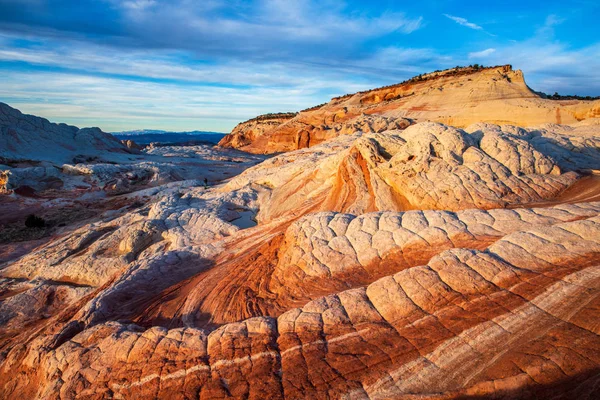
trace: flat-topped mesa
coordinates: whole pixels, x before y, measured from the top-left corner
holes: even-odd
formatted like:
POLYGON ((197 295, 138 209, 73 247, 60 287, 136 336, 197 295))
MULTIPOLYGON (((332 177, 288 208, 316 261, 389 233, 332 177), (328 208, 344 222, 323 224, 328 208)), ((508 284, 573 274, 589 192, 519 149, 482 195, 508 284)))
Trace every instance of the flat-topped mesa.
MULTIPOLYGON (((512 65, 501 65, 503 66, 484 67, 476 66, 457 67, 444 70, 440 70, 415 76, 402 82, 385 86, 336 97, 332 98, 332 101, 339 101, 358 95, 362 96, 379 92, 386 92, 389 94, 390 90, 401 88, 411 88, 416 83, 430 82, 437 80, 438 78, 462 76, 491 71, 492 73, 499 72, 503 74, 513 73, 523 81, 524 81, 523 76, 521 71, 512 71, 512 65)), ((392 99, 389 96, 387 100, 392 99)))
POLYGON ((255 119, 239 125, 220 142, 220 146, 237 148, 254 153, 275 153, 313 146, 341 134, 351 134, 358 131, 369 132, 379 132, 392 129, 403 129, 414 121, 435 121, 459 127, 465 127, 473 123, 484 122, 522 126, 540 125, 546 123, 571 124, 587 119, 600 117, 600 100, 556 100, 541 97, 527 86, 522 71, 513 69, 510 65, 492 67, 459 67, 418 76, 397 84, 333 98, 329 103, 303 110, 291 118, 260 120, 255 119))

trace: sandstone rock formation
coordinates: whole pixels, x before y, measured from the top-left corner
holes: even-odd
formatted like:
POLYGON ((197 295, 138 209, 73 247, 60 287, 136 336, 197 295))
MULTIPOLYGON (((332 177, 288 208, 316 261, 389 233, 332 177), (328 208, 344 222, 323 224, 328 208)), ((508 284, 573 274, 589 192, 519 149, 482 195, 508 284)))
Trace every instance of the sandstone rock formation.
MULTIPOLYGON (((272 157, 226 181, 206 188, 197 181, 169 183, 117 196, 122 208, 100 214, 92 221, 62 234, 0 265, 0 398, 324 398, 345 399, 505 397, 510 398, 594 398, 598 396, 600 276, 600 125, 523 127, 477 123, 462 129, 434 122, 412 124, 392 117, 362 116, 363 121, 344 122, 331 140, 272 157), (133 206, 132 199, 147 199, 133 206)), ((127 165, 80 164, 68 167, 80 170, 98 168, 92 176, 127 174, 127 165)), ((149 156, 195 154, 195 149, 155 148, 149 156)), ((211 149, 213 162, 232 153, 211 149)))
POLYGON ((130 139, 126 140, 121 140, 121 144, 122 143, 131 151, 135 153, 139 153, 142 149, 143 151, 143 146, 138 145, 136 142, 130 139))
POLYGON ((0 163, 5 164, 32 161, 36 162, 45 161, 56 163, 71 163, 75 157, 86 158, 93 158, 107 152, 114 152, 127 153, 127 148, 110 134, 103 132, 97 128, 86 128, 82 129, 64 124, 54 124, 45 119, 30 115, 25 115, 4 103, 0 103, 0 163))
MULTIPOLYGON (((205 180, 209 186, 231 177, 264 159, 260 156, 251 155, 234 150, 202 145, 185 147, 166 146, 141 152, 129 149, 109 135, 97 129, 80 129, 62 124, 53 124, 42 118, 22 114, 4 104, 0 104, 0 268, 7 262, 18 259, 44 244, 65 235, 72 235, 86 225, 104 219, 114 219, 140 207, 152 200, 156 193, 176 192, 183 187, 203 185, 205 180), (43 222, 38 228, 28 227, 25 222, 32 213, 43 222)), ((35 257, 32 266, 39 262, 35 257)))
POLYGON ((293 118, 296 114, 292 114, 282 113, 283 114, 262 115, 239 124, 234 128, 231 134, 224 137, 219 143, 223 147, 241 148, 253 142, 256 138, 273 129, 285 122, 293 118))
POLYGON ((255 153, 274 153, 312 146, 341 134, 357 132, 376 132, 403 127, 411 121, 434 121, 458 127, 463 127, 480 122, 515 125, 524 127, 548 123, 570 124, 589 119, 600 118, 600 100, 591 101, 577 100, 553 100, 541 98, 526 85, 522 72, 508 65, 483 69, 461 68, 424 75, 399 84, 335 98, 325 105, 303 111, 293 118, 284 120, 254 121, 238 125, 233 131, 220 142, 221 146, 238 148, 255 153), (398 121, 399 117, 409 120, 398 122, 399 126, 390 125, 390 121, 398 121))
POLYGON ((366 134, 344 135, 321 145, 276 156, 232 179, 223 190, 230 191, 254 185, 258 191, 265 191, 265 204, 258 213, 257 220, 266 222, 277 216, 320 210, 329 210, 356 213, 378 210, 436 209, 496 208, 551 199, 576 182, 581 172, 597 170, 600 162, 598 137, 582 137, 571 129, 571 136, 544 129, 531 129, 481 124, 473 125, 464 130, 434 123, 422 123, 410 127, 403 131, 388 131, 382 134, 366 134))
MULTIPOLYGON (((86 128, 82 129, 64 124, 55 124, 37 116, 27 115, 0 102, 0 193, 19 192, 47 196, 48 192, 59 191, 61 196, 71 197, 73 192, 92 192, 103 190, 112 195, 125 193, 176 181, 206 178, 212 182, 235 175, 249 166, 261 161, 263 157, 251 156, 235 151, 220 149, 214 149, 210 146, 166 147, 142 152, 140 147, 130 140, 123 143, 111 135, 96 128, 86 128)), ((53 192, 50 197, 60 197, 53 192)))
POLYGON ((275 317, 258 317, 223 325, 210 333, 190 327, 178 328, 146 328, 114 322, 101 323, 73 336, 61 334, 37 337, 27 349, 12 350, 4 363, 24 371, 38 371, 27 377, 37 386, 21 391, 42 397, 199 398, 387 398, 405 396, 436 397, 443 392, 446 398, 492 394, 510 397, 593 398, 596 393, 599 334, 596 318, 598 291, 599 218, 590 218, 510 233, 483 250, 454 249, 441 252, 426 265, 413 267, 381 278, 370 285, 319 298, 275 317), (548 256, 547 247, 560 249, 560 254, 548 256))

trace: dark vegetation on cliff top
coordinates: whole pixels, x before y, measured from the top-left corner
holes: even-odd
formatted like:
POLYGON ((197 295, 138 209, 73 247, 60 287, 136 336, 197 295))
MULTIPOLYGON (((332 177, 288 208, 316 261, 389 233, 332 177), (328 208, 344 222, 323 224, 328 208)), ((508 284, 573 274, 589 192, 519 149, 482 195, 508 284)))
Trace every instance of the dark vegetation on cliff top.
MULTIPOLYGON (((443 70, 437 70, 430 73, 420 74, 411 78, 401 82, 359 92, 347 94, 341 96, 333 97, 330 101, 338 101, 346 99, 356 95, 364 94, 385 89, 390 89, 413 83, 418 83, 433 80, 442 77, 467 75, 489 69, 504 68, 506 72, 512 70, 512 65, 485 66, 478 64, 474 64, 467 66, 457 66, 454 68, 443 70)), ((257 116, 239 124, 241 124, 258 121, 263 121, 283 118, 288 119, 294 118, 301 112, 305 112, 317 110, 330 103, 327 102, 304 109, 298 112, 290 112, 270 113, 257 116)), ((543 99, 556 100, 599 100, 600 96, 559 95, 556 91, 552 96, 542 92, 533 91, 543 99)), ((507 79, 511 80, 506 76, 507 79)))

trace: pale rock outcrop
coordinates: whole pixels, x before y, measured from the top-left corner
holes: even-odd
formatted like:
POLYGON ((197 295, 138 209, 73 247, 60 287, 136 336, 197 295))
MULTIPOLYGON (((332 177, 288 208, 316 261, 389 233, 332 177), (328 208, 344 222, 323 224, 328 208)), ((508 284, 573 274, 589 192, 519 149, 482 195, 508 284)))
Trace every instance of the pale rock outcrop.
POLYGON ((600 164, 597 137, 579 138, 555 133, 504 126, 485 125, 473 127, 472 135, 459 129, 435 123, 420 123, 401 131, 391 131, 384 134, 365 134, 344 135, 321 145, 276 156, 234 178, 224 188, 225 192, 247 186, 260 185, 268 192, 257 215, 257 220, 265 222, 281 216, 311 211, 328 210, 356 213, 378 210, 437 209, 493 208, 526 203, 533 203, 553 198, 578 181, 575 165, 581 165, 581 170, 596 170, 600 164))
POLYGON ((96 157, 107 152, 127 153, 127 148, 119 141, 111 135, 96 128, 86 128, 82 129, 64 124, 54 124, 45 119, 30 115, 26 115, 4 103, 0 103, 0 159, 5 159, 12 162, 27 161, 46 161, 56 163, 67 163, 72 161, 74 157, 83 155, 89 157, 96 157))
MULTIPOLYGON (((512 157, 513 162, 530 159, 530 153, 532 149, 538 153, 546 154, 559 165, 570 170, 597 170, 599 166, 598 159, 600 152, 600 139, 597 132, 597 128, 591 129, 583 129, 579 127, 571 127, 566 125, 548 124, 537 127, 525 129, 506 125, 500 126, 491 124, 478 123, 469 126, 464 130, 477 137, 486 138, 487 143, 497 143, 497 134, 505 140, 517 140, 521 143, 526 142, 526 147, 520 146, 517 150, 526 152, 527 157, 515 152, 512 157), (572 159, 572 153, 576 154, 576 158, 572 159)), ((497 153, 500 149, 491 150, 497 153)), ((516 149, 512 148, 513 154, 516 149)))
POLYGON ((10 168, 0 172, 0 188, 7 192, 11 192, 23 186, 28 186, 40 192, 50 189, 61 189, 66 192, 84 189, 89 192, 102 190, 111 195, 127 193, 146 188, 166 184, 171 182, 204 178, 211 182, 228 178, 261 161, 264 157, 245 154, 234 150, 224 149, 213 149, 207 146, 174 147, 166 146, 155 149, 151 149, 138 156, 127 156, 104 154, 103 158, 110 158, 109 162, 98 160, 47 166, 10 168))
MULTIPOLYGON (((310 211, 328 210, 358 214, 378 210, 435 209, 458 210, 473 208, 495 208, 552 199, 575 182, 578 176, 575 172, 561 173, 561 166, 556 163, 557 155, 576 163, 579 157, 589 164, 597 160, 593 151, 586 153, 587 143, 580 144, 580 150, 569 154, 565 148, 553 144, 550 154, 544 154, 528 143, 526 131, 503 128, 506 132, 498 133, 498 127, 484 127, 471 135, 461 130, 438 124, 426 123, 413 126, 403 131, 364 135, 345 135, 319 146, 277 156, 245 172, 224 185, 213 189, 193 188, 184 193, 179 190, 167 191, 144 210, 90 225, 33 252, 7 266, 1 273, 4 277, 27 279, 39 278, 99 287, 121 271, 131 270, 124 279, 135 287, 136 269, 152 271, 171 256, 162 254, 167 248, 176 258, 178 250, 205 260, 213 260, 242 231, 257 222, 280 235, 283 227, 310 211)), ((338 287, 342 281, 363 282, 383 273, 385 269, 370 271, 363 270, 376 257, 380 257, 391 249, 415 248, 412 256, 397 255, 390 259, 400 266, 404 256, 410 264, 427 261, 430 254, 426 250, 433 242, 440 248, 450 248, 455 240, 469 247, 488 244, 488 240, 510 231, 489 228, 488 237, 482 233, 473 234, 458 215, 445 213, 408 214, 415 225, 377 233, 359 228, 360 218, 347 227, 351 220, 335 222, 342 232, 350 228, 351 236, 336 232, 336 238, 324 234, 333 247, 321 248, 319 257, 338 257, 341 276, 322 283, 318 279, 310 284, 338 287), (428 231, 429 240, 418 237, 401 244, 401 232, 421 235, 419 226, 429 227, 428 216, 441 221, 428 231), (374 241, 376 248, 365 248, 374 241), (346 278, 344 270, 353 271, 346 278)), ((283 292, 282 287, 291 281, 298 282, 311 276, 321 278, 324 273, 332 279, 335 273, 319 263, 303 261, 297 270, 279 266, 275 269, 272 291, 283 292)), ((292 247, 278 255, 293 264, 298 262, 291 238, 309 237, 295 223, 286 240, 292 247)), ((513 216, 512 230, 521 226, 514 211, 493 212, 513 216)), ((301 285, 289 289, 289 298, 304 291, 301 285)), ((185 312, 195 313, 197 301, 193 299, 185 312)), ((311 247, 304 243, 301 247, 306 252, 311 247)), ((155 288, 165 288, 161 281, 155 288)), ((269 310, 269 304, 259 306, 269 310)), ((541 142, 543 134, 535 137, 541 142)), ((266 233, 264 238, 275 237, 266 233)), ((213 300, 220 306, 223 301, 213 300)))
POLYGON ((35 194, 47 191, 60 191, 68 197, 74 192, 93 192, 102 190, 112 195, 128 193, 148 187, 160 185, 175 181, 205 178, 212 182, 235 175, 248 167, 262 161, 263 157, 250 155, 228 149, 221 149, 203 145, 183 147, 167 146, 142 152, 135 143, 122 143, 113 136, 96 128, 79 128, 63 124, 55 124, 37 116, 27 115, 0 102, 0 193, 12 193, 24 187, 26 193, 35 194))
POLYGON ((21 187, 26 187, 37 188, 38 190, 59 189, 64 188, 64 182, 61 178, 61 170, 55 166, 41 167, 28 167, 15 169, 9 168, 0 172, 0 192, 9 193, 21 187))
POLYGON ((547 209, 481 210, 467 210, 456 212, 432 211, 382 212, 354 216, 350 214, 326 213, 310 214, 297 221, 287 229, 277 265, 274 270, 270 288, 281 296, 295 298, 307 298, 312 293, 321 291, 327 288, 331 290, 368 283, 388 273, 426 262, 445 249, 460 247, 483 249, 489 244, 510 233, 536 226, 543 226, 595 216, 600 209, 600 203, 586 203, 577 205, 565 205, 547 209))
POLYGON ((4 280, 0 281, 0 288, 4 294, 0 306, 0 322, 4 336, 21 332, 25 329, 34 327, 38 323, 60 312, 65 308, 91 292, 92 288, 86 285, 71 285, 60 282, 39 280, 27 281, 4 280))
POLYGON ((121 140, 121 141, 128 149, 134 153, 138 153, 142 151, 144 148, 144 147, 139 145, 134 141, 130 139, 126 140, 121 140))

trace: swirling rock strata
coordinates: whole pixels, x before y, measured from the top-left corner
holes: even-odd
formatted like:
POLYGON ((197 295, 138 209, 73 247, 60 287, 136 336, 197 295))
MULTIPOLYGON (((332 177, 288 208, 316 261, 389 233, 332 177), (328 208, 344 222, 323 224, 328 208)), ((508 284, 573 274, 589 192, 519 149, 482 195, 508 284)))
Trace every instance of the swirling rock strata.
POLYGON ((596 174, 600 161, 598 138, 593 127, 569 128, 551 125, 535 129, 479 124, 463 130, 436 123, 420 123, 402 130, 342 135, 321 144, 273 157, 220 185, 208 188, 173 186, 152 189, 149 202, 122 213, 111 214, 61 236, 2 266, 0 277, 0 397, 50 398, 411 398, 457 398, 475 396, 596 398, 598 383, 600 248, 600 188, 596 174))
POLYGON ((379 279, 369 285, 318 298, 277 317, 259 317, 224 325, 210 333, 192 328, 165 329, 156 327, 145 330, 135 326, 109 322, 89 328, 56 346, 56 336, 39 336, 27 349, 13 350, 3 364, 5 378, 7 365, 17 366, 36 385, 28 390, 40 397, 163 397, 306 398, 385 398, 414 395, 434 397, 443 392, 449 398, 471 395, 543 396, 593 398, 599 378, 592 372, 598 367, 599 328, 596 317, 599 295, 600 217, 594 217, 513 232, 483 250, 456 248, 441 252, 425 265, 412 267, 379 279))

